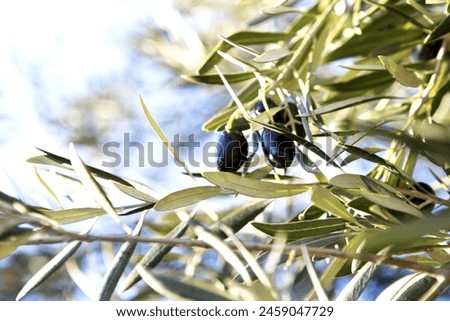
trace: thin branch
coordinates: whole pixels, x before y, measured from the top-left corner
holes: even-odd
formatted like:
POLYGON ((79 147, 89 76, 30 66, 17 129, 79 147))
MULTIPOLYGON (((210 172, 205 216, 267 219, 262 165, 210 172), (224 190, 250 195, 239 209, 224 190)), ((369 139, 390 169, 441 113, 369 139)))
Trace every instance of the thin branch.
MULTIPOLYGON (((52 243, 77 240, 88 243, 97 242, 119 242, 121 243, 128 242, 164 244, 174 246, 189 248, 197 247, 208 249, 213 248, 204 241, 185 239, 171 239, 156 237, 130 236, 128 235, 102 235, 80 234, 59 230, 56 231, 50 228, 44 228, 46 233, 50 233, 51 237, 43 237, 40 242, 38 238, 29 244, 36 244, 49 243, 46 239, 54 240, 52 243)), ((378 265, 384 264, 397 267, 427 273, 436 276, 441 276, 450 279, 450 269, 422 264, 409 260, 369 253, 353 253, 335 249, 311 247, 306 247, 310 255, 322 258, 329 258, 329 257, 353 260, 359 260, 365 262, 372 262, 378 265)), ((259 252, 264 251, 272 251, 275 245, 269 244, 242 243, 247 250, 259 252)), ((302 256, 301 250, 299 245, 291 245, 287 244, 282 252, 286 254, 293 252, 295 256, 302 256)), ((235 245, 231 243, 227 243, 230 248, 234 250, 238 250, 235 245)))

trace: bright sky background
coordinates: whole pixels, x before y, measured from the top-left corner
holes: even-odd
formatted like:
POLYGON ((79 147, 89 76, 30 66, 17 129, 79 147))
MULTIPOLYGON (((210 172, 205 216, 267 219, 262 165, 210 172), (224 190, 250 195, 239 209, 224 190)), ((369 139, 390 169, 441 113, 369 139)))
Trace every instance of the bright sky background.
POLYGON ((64 100, 84 94, 88 91, 90 81, 118 72, 125 67, 127 60, 127 53, 123 45, 127 36, 143 22, 148 20, 157 2, 145 0, 88 0, 68 1, 46 0, 35 1, 29 0, 14 0, 0 3, 0 103, 0 190, 15 194, 9 181, 11 178, 20 188, 23 181, 29 182, 32 168, 23 161, 30 155, 35 155, 34 145, 52 149, 57 151, 62 141, 38 119, 36 104, 40 97, 44 97, 50 113, 58 109, 64 100))

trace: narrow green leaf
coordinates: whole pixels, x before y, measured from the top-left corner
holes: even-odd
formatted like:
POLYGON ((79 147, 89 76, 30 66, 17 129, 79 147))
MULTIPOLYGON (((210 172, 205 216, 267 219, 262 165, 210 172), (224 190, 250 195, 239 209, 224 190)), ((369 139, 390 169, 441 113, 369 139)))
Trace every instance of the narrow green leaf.
POLYGON ((129 196, 136 199, 144 201, 148 203, 156 203, 158 200, 149 194, 139 190, 134 187, 135 186, 131 187, 128 185, 124 185, 116 182, 112 182, 120 191, 129 196))
MULTIPOLYGON (((327 288, 339 273, 342 269, 347 263, 348 259, 337 258, 333 258, 330 263, 322 274, 321 277, 321 285, 325 288, 327 288)), ((352 252, 350 253, 356 252, 360 245, 364 241, 365 235, 363 231, 356 236, 348 240, 347 244, 342 248, 342 251, 347 252, 352 252)), ((313 291, 307 295, 306 300, 310 300, 316 295, 313 291)))
POLYGON ((374 56, 374 53, 378 51, 381 43, 384 47, 399 48, 393 51, 398 51, 403 45, 411 42, 418 41, 423 31, 417 28, 411 28, 402 25, 398 26, 398 22, 393 21, 399 18, 390 16, 393 26, 397 26, 387 32, 386 28, 389 24, 389 20, 387 19, 387 15, 380 15, 362 29, 362 34, 350 37, 346 42, 342 43, 339 47, 332 51, 325 57, 326 61, 333 61, 348 57, 369 57, 374 56), (387 34, 389 35, 387 40, 387 34))
POLYGON ((195 204, 199 202, 219 195, 226 194, 220 187, 212 186, 201 186, 197 187, 194 187, 181 190, 171 193, 159 200, 155 205, 155 210, 160 211, 164 211, 171 210, 195 204))
POLYGON ((362 191, 360 191, 360 195, 372 202, 388 209, 412 215, 418 218, 424 218, 422 212, 413 206, 408 204, 407 201, 390 195, 385 195, 373 193, 362 191))
POLYGON ((264 63, 276 61, 286 57, 292 55, 292 51, 282 48, 273 48, 275 49, 270 49, 253 59, 254 62, 260 63, 264 63))
POLYGON ((370 252, 375 253, 386 247, 391 246, 391 255, 398 251, 402 252, 405 249, 418 248, 422 243, 429 247, 430 238, 438 243, 441 239, 442 241, 441 231, 450 229, 450 216, 448 216, 448 211, 445 211, 438 215, 434 215, 426 218, 412 221, 411 223, 395 226, 387 230, 376 229, 376 230, 367 230, 367 237, 364 250, 370 252), (424 237, 428 235, 434 237, 424 237))
POLYGON ((339 67, 350 70, 367 71, 381 71, 386 69, 384 67, 377 64, 375 65, 361 65, 356 64, 352 65, 339 65, 339 67))
POLYGON ((365 0, 372 4, 383 8, 410 22, 419 28, 424 29, 428 29, 428 26, 423 24, 418 20, 414 18, 414 16, 411 12, 413 8, 407 5, 403 6, 404 7, 396 6, 392 5, 388 3, 380 3, 375 1, 369 0, 365 0))
MULTIPOLYGON (((182 78, 190 82, 200 84, 207 84, 222 85, 221 78, 216 74, 201 74, 199 75, 183 75, 182 78)), ((228 81, 233 84, 242 82, 254 78, 253 72, 239 72, 235 73, 229 73, 225 75, 228 81)))
MULTIPOLYGON (((151 269, 159 264, 167 253, 174 247, 170 245, 160 244, 156 244, 144 255, 137 265, 140 266, 151 269)), ((181 237, 186 231, 191 221, 191 218, 178 224, 172 231, 167 234, 165 238, 169 239, 173 239, 181 237)), ((130 288, 139 281, 141 277, 135 267, 127 276, 122 286, 122 292, 123 292, 130 288)))
POLYGON ((17 301, 21 300, 22 298, 41 284, 56 272, 78 249, 82 243, 81 241, 73 241, 69 243, 69 244, 47 263, 36 273, 27 282, 22 288, 18 294, 16 298, 17 301))
POLYGON ((450 32, 450 15, 447 15, 433 30, 425 39, 425 43, 429 43, 434 41, 442 37, 448 33, 450 32))
POLYGON ((376 300, 377 301, 416 301, 420 299, 435 283, 436 279, 431 276, 424 273, 413 273, 413 274, 405 276, 391 284, 380 293, 376 300))
MULTIPOLYGON (((99 296, 99 301, 109 301, 125 269, 128 264, 133 253, 138 243, 136 242, 125 242, 120 248, 118 252, 115 256, 112 262, 104 276, 101 283, 98 298, 99 296)), ((140 218, 133 231, 132 235, 135 236, 140 235, 143 226, 146 213, 143 213, 140 218)))
POLYGON ((226 234, 221 230, 221 226, 224 225, 228 226, 233 233, 236 233, 240 230, 249 222, 255 219, 272 201, 270 200, 266 200, 262 201, 250 202, 249 203, 239 207, 228 215, 210 227, 209 231, 214 234, 221 238, 227 238, 226 234))
MULTIPOLYGON (((377 153, 385 150, 385 148, 372 146, 374 147, 369 147, 361 149, 363 150, 370 154, 375 154, 377 153)), ((348 165, 353 162, 361 158, 357 155, 353 154, 351 154, 342 161, 342 164, 348 165)))
POLYGON ((19 235, 11 235, 1 240, 0 241, 0 260, 11 255, 19 246, 27 244, 29 238, 33 235, 33 231, 25 231, 19 235))
POLYGON ((165 288, 164 290, 169 291, 177 296, 179 301, 182 298, 197 301, 223 301, 236 300, 236 298, 232 297, 227 291, 219 290, 213 285, 208 282, 181 275, 177 275, 176 271, 152 271, 141 269, 140 272, 147 284, 159 293, 158 288, 155 289, 154 286, 161 286, 165 288), (151 278, 147 278, 145 274, 151 273, 151 278), (155 281, 160 284, 155 285, 155 281))
MULTIPOLYGON (((72 169, 71 163, 69 159, 62 157, 39 148, 36 148, 41 152, 45 153, 45 155, 28 158, 27 161, 34 164, 46 165, 58 167, 66 169, 72 169)), ((127 186, 131 186, 131 184, 125 180, 117 176, 96 168, 94 167, 85 165, 88 169, 90 173, 91 173, 97 177, 108 180, 114 181, 127 186)))
POLYGON ((291 13, 296 13, 309 14, 309 11, 303 12, 300 10, 292 7, 276 6, 278 7, 273 7, 265 8, 261 9, 261 13, 268 15, 277 15, 291 13))
POLYGON ((147 119, 147 120, 152 128, 169 151, 178 163, 182 165, 186 172, 187 173, 195 180, 195 179, 189 169, 184 162, 178 152, 173 146, 156 121, 152 116, 150 113, 141 96, 139 96, 139 100, 143 111, 147 119))
POLYGON ((34 165, 34 172, 39 182, 49 194, 55 201, 58 205, 58 206, 62 208, 63 207, 58 197, 51 187, 47 184, 40 174, 36 165, 34 165))
MULTIPOLYGON (((203 124, 202 129, 207 132, 212 131, 216 131, 223 130, 230 117, 236 109, 236 105, 232 99, 225 107, 215 114, 208 120, 203 124)), ((256 79, 249 83, 246 87, 238 92, 238 97, 242 102, 247 103, 253 100, 257 96, 259 87, 256 79)))
POLYGON ((276 198, 292 196, 303 193, 309 190, 313 184, 282 184, 263 181, 245 177, 242 177, 232 173, 224 172, 205 172, 201 174, 209 181, 215 185, 227 189, 232 190, 240 194, 258 198, 276 198))
POLYGON ((318 207, 325 211, 330 212, 339 217, 348 221, 358 224, 356 220, 347 210, 347 209, 340 200, 335 197, 328 189, 318 186, 312 188, 311 201, 318 207))
POLYGON ((301 214, 300 212, 299 219, 302 220, 310 220, 319 219, 322 215, 326 213, 327 212, 323 210, 314 205, 311 205, 305 209, 301 214))
POLYGON ((397 190, 396 188, 384 182, 362 175, 360 175, 361 179, 365 184, 367 188, 370 192, 378 193, 391 196, 392 197, 396 197, 400 195, 401 195, 397 190))
POLYGON ((341 147, 350 153, 362 159, 381 165, 385 167, 394 172, 398 173, 399 171, 396 167, 388 162, 383 158, 375 154, 361 148, 355 146, 347 145, 342 144, 341 147))
POLYGON ((193 228, 199 239, 205 242, 213 247, 231 266, 235 268, 238 273, 240 274, 246 285, 250 285, 252 281, 250 276, 246 269, 245 265, 241 261, 237 254, 221 239, 208 231, 200 225, 193 226, 193 228))
POLYGON ((45 215, 51 219, 56 221, 61 224, 69 224, 86 220, 105 214, 107 212, 101 208, 79 208, 67 209, 55 210, 40 208, 39 212, 45 215))
POLYGON ((315 236, 326 235, 336 231, 340 231, 345 229, 347 221, 340 218, 329 218, 325 219, 318 219, 285 223, 269 223, 253 222, 252 225, 259 230, 273 237, 281 236, 285 236, 289 242, 315 236))
POLYGON ((357 301, 360 296, 367 286, 370 281, 377 270, 378 266, 372 262, 368 262, 363 265, 347 284, 342 291, 341 291, 335 301, 357 301))
POLYGON ((355 77, 349 80, 342 81, 338 80, 331 83, 317 84, 335 91, 342 92, 347 92, 367 90, 372 90, 377 87, 385 86, 389 86, 393 80, 391 74, 385 70, 380 71, 375 71, 370 73, 355 77))
POLYGON ((383 99, 398 99, 398 97, 390 96, 378 96, 366 97, 357 97, 348 99, 334 103, 328 104, 327 106, 319 108, 314 110, 314 114, 319 115, 335 112, 340 110, 349 108, 357 106, 363 104, 383 99))
POLYGON ((378 57, 383 65, 390 74, 400 83, 405 86, 410 87, 417 87, 421 85, 421 80, 412 72, 408 70, 403 66, 396 63, 391 59, 384 56, 379 55, 378 57))
MULTIPOLYGON (((229 41, 239 45, 246 45, 263 44, 287 40, 291 39, 294 35, 294 34, 279 32, 266 32, 246 31, 242 31, 234 34, 226 38, 229 41)), ((219 42, 212 51, 201 68, 199 69, 198 73, 203 74, 213 68, 222 58, 217 52, 219 51, 226 52, 233 46, 221 39, 219 42)))
POLYGON ((69 152, 72 166, 75 172, 82 183, 85 187, 90 193, 97 203, 101 207, 110 215, 113 220, 117 223, 129 234, 133 231, 124 223, 122 221, 114 208, 111 203, 109 199, 98 183, 93 177, 88 168, 86 167, 77 153, 73 144, 71 143, 69 146, 69 152))

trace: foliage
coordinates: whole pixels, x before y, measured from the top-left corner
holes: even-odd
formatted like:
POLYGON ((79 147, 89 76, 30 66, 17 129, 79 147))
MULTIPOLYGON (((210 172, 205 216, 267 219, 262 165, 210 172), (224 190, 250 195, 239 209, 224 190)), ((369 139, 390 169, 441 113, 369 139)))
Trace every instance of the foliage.
POLYGON ((59 206, 52 208, 35 207, 5 193, 0 193, 0 258, 6 258, 22 246, 67 243, 17 294, 20 300, 65 265, 76 284, 83 270, 76 254, 87 250, 86 243, 119 244, 93 299, 143 299, 246 300, 291 299, 296 284, 302 283, 305 287, 294 297, 306 300, 329 294, 330 299, 358 300, 380 264, 415 272, 386 287, 379 299, 432 300, 445 293, 450 281, 448 232, 450 228, 449 187, 450 165, 448 161, 450 78, 448 6, 417 1, 319 1, 305 9, 295 1, 284 1, 277 6, 264 8, 251 25, 255 30, 243 30, 221 38, 196 73, 182 78, 197 84, 223 85, 233 99, 204 123, 203 130, 209 132, 228 130, 243 131, 248 137, 264 128, 284 135, 295 142, 303 161, 285 171, 265 165, 247 166, 240 172, 192 172, 170 143, 140 96, 140 104, 150 125, 193 181, 194 186, 160 197, 145 185, 84 164, 72 144, 67 158, 41 150, 43 154, 30 159, 43 186, 59 206), (96 203, 97 207, 65 206, 57 192, 45 179, 48 167, 72 184, 83 186, 96 203), (269 97, 280 105, 293 102, 299 108, 299 116, 292 119, 305 128, 305 137, 273 122, 276 110, 266 110, 256 116, 253 106, 269 97), (273 223, 270 215, 279 200, 283 200, 287 219, 273 223), (113 221, 112 234, 98 233, 99 217, 107 214, 113 221), (343 275, 352 278, 341 293, 333 293, 333 282, 343 275), (281 22, 282 30, 256 30, 258 26, 268 21, 281 22), (428 44, 438 42, 438 52, 423 59, 428 44), (292 204, 306 198, 307 202, 299 212, 292 212, 292 204), (121 205, 113 195, 130 198, 132 204, 121 205), (367 172, 359 174, 354 164, 369 166, 367 172), (433 187, 431 191, 418 184, 418 177, 433 187), (312 265, 320 275, 320 282, 315 282, 312 265), (274 281, 284 277, 282 285, 274 281))

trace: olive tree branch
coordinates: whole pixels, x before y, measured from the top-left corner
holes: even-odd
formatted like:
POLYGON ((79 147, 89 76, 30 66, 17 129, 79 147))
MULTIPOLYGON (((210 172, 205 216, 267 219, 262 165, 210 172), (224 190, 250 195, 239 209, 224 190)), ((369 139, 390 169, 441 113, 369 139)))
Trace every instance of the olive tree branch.
MULTIPOLYGON (((163 244, 173 246, 189 248, 197 247, 207 249, 213 248, 207 243, 199 240, 185 239, 170 239, 162 237, 153 237, 122 235, 105 235, 79 234, 62 230, 55 230, 45 226, 41 232, 46 233, 29 240, 29 244, 57 243, 77 240, 88 243, 97 242, 117 242, 121 243, 128 242, 146 243, 163 244)), ((383 264, 426 273, 435 276, 443 277, 450 280, 450 269, 422 264, 412 260, 396 258, 395 257, 369 253, 356 253, 336 249, 312 247, 306 246, 310 255, 323 258, 336 258, 369 262, 379 265, 383 264)), ((255 252, 270 251, 274 250, 274 245, 270 244, 246 243, 242 243, 247 250, 255 252)), ((302 255, 300 245, 287 244, 283 249, 283 253, 298 256, 302 255)), ((232 250, 238 250, 235 245, 231 243, 226 243, 232 250)), ((448 248, 450 245, 444 245, 440 247, 448 248)))

